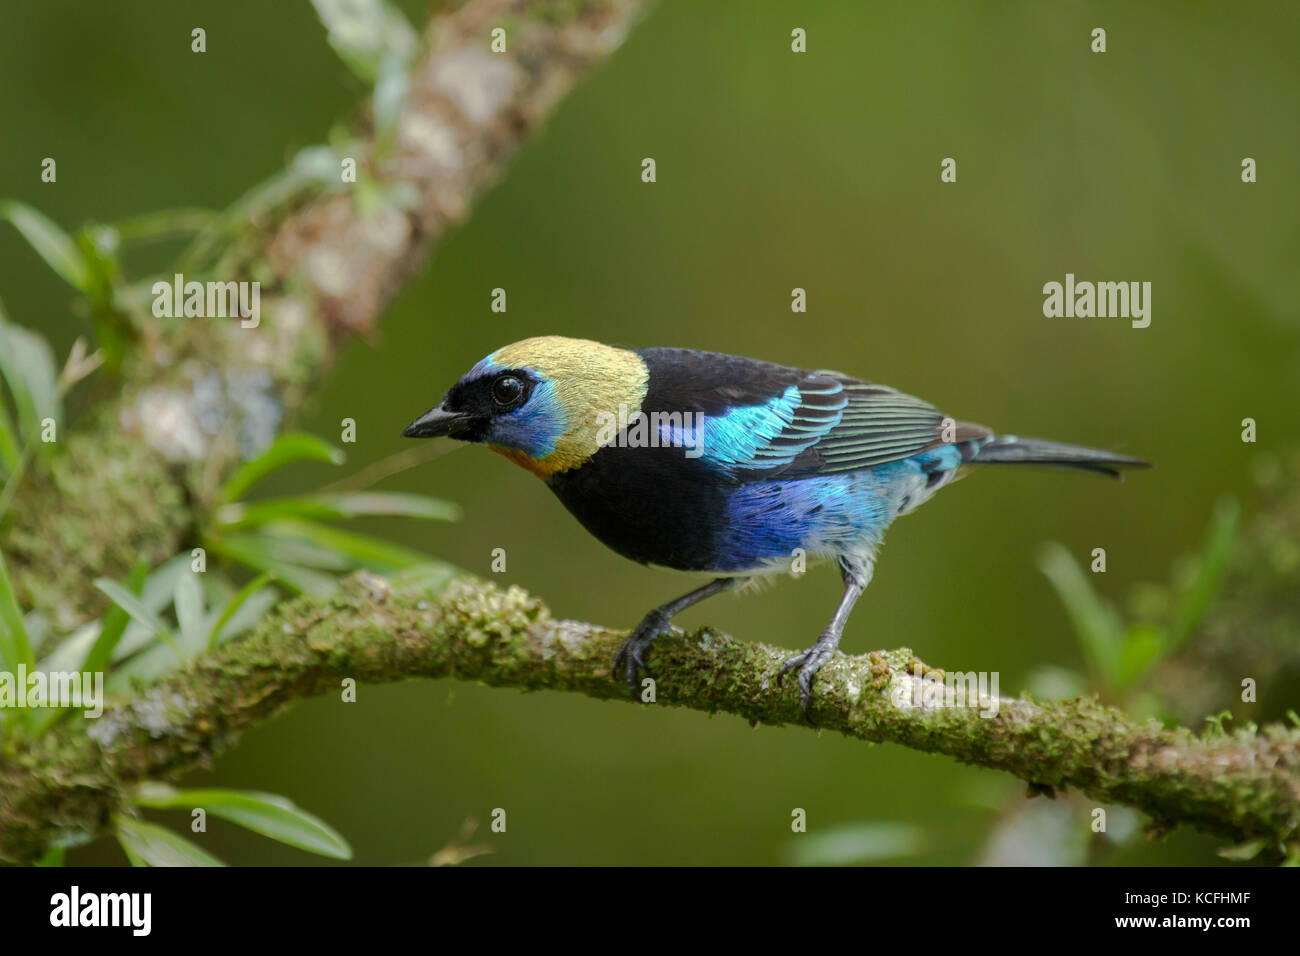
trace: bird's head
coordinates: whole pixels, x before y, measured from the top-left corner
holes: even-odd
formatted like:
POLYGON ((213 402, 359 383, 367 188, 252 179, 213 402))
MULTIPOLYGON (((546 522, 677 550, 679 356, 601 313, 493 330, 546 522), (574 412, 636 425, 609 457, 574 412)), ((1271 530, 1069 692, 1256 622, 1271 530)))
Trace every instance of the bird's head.
POLYGON ((547 336, 523 340, 499 349, 479 362, 445 393, 440 403, 410 424, 403 433, 405 437, 448 437, 470 442, 483 443, 543 478, 581 465, 599 449, 608 433, 609 415, 617 420, 623 405, 625 417, 638 413, 647 388, 648 369, 637 353, 586 340, 547 336))

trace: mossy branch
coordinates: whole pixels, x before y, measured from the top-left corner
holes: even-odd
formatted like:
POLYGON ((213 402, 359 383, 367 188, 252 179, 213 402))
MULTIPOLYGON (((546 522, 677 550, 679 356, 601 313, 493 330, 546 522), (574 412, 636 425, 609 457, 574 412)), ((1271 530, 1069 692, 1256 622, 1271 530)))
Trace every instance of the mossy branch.
MULTIPOLYGON (((168 780, 209 763, 248 729, 301 698, 341 694, 344 679, 373 683, 416 678, 452 677, 519 689, 577 692, 600 699, 630 701, 624 682, 611 678, 610 662, 625 633, 595 625, 554 619, 543 603, 515 586, 505 590, 470 578, 454 581, 441 595, 362 572, 329 597, 303 597, 283 604, 252 632, 130 699, 110 704, 97 721, 71 721, 0 756, 0 862, 31 862, 50 845, 103 832, 140 780, 168 780)), ((999 698, 995 716, 981 716, 980 706, 955 706, 919 684, 926 669, 905 648, 858 657, 837 656, 821 673, 811 716, 815 726, 872 742, 891 742, 1013 774, 1040 790, 1079 789, 1097 801, 1125 804, 1150 814, 1160 827, 1184 824, 1232 840, 1263 838, 1285 853, 1300 840, 1300 729, 1277 726, 1205 737, 1152 722, 1139 723, 1091 698, 1041 702, 999 698)), ((667 636, 654 643, 647 659, 654 678, 656 703, 736 715, 762 725, 804 725, 793 683, 776 684, 777 669, 789 652, 765 644, 745 643, 706 629, 687 636, 667 636)))

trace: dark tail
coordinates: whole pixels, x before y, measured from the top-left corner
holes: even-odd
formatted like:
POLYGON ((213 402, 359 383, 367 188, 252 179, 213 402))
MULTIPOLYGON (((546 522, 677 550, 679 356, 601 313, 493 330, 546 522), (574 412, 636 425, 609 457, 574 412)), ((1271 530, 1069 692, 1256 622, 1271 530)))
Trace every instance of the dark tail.
POLYGON ((967 462, 971 464, 1018 464, 1056 466, 1095 472, 1121 478, 1121 469, 1151 467, 1150 462, 1106 451, 1039 439, 1010 436, 994 436, 983 441, 970 442, 967 462))

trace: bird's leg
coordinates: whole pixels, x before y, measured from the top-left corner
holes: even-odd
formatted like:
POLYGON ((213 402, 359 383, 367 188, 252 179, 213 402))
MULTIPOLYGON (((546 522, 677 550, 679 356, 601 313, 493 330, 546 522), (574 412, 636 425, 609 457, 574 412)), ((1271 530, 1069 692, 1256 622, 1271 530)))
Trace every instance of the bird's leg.
POLYGON ((617 677, 620 669, 624 669, 629 690, 634 696, 638 695, 640 670, 644 667, 643 653, 654 639, 668 630, 672 618, 685 609, 709 597, 730 589, 743 582, 745 578, 721 577, 691 592, 651 610, 624 642, 614 660, 614 676, 617 677))
POLYGON ((816 674, 837 650, 844 627, 857 600, 869 584, 875 564, 870 558, 841 556, 838 560, 844 585, 844 593, 833 618, 812 647, 786 660, 778 673, 778 683, 792 670, 799 668, 798 680, 801 709, 807 718, 812 699, 812 682, 816 674))

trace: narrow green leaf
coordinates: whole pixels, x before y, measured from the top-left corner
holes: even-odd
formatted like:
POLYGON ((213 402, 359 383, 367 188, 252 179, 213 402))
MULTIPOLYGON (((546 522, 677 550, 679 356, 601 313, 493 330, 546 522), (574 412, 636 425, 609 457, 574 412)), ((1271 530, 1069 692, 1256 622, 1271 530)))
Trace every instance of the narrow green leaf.
POLYGON ((343 572, 352 569, 353 565, 348 556, 333 548, 320 546, 302 537, 284 533, 283 523, 273 522, 252 532, 220 536, 223 546, 233 545, 248 554, 260 554, 264 561, 272 563, 285 563, 322 570, 343 572))
POLYGON ((331 576, 286 560, 278 556, 275 548, 269 547, 262 537, 255 535, 232 535, 214 538, 210 542, 211 548, 226 557, 272 576, 295 592, 319 595, 327 594, 337 587, 337 580, 331 576))
POLYGON ((1216 853, 1222 858, 1240 862, 1246 862, 1254 859, 1268 845, 1268 841, 1263 838, 1259 838, 1239 844, 1220 848, 1216 853))
POLYGON ((207 641, 208 650, 215 648, 222 630, 246 602, 273 579, 271 575, 264 573, 252 580, 242 588, 227 602, 209 633, 207 641))
POLYGON ((204 627, 204 601, 201 587, 196 574, 192 572, 177 577, 174 595, 174 602, 180 634, 180 641, 187 658, 194 656, 206 648, 206 633, 204 627))
POLYGON ((1165 633, 1149 625, 1135 624, 1130 628, 1123 641, 1114 690, 1123 690, 1130 686, 1148 673, 1165 655, 1168 645, 1165 633))
POLYGON ((1233 550, 1240 516, 1240 507, 1235 498, 1223 498, 1216 507, 1196 573, 1191 584, 1182 596, 1175 617, 1172 636, 1172 646, 1177 649, 1188 638, 1198 625, 1218 592, 1223 575, 1233 550))
POLYGON ((401 516, 427 520, 439 520, 454 521, 460 518, 460 509, 455 503, 419 494, 388 492, 352 492, 336 494, 324 494, 315 497, 326 501, 339 512, 340 516, 346 518, 368 515, 382 515, 401 516))
POLYGON ((45 672, 85 670, 83 663, 102 631, 103 624, 102 620, 89 622, 61 639, 44 656, 38 652, 37 668, 45 672))
POLYGON ((1117 685, 1121 671, 1122 625, 1116 612, 1097 595, 1082 568, 1071 553, 1059 543, 1050 543, 1041 551, 1039 566, 1056 591, 1070 618, 1080 645, 1095 674, 1113 688, 1117 685))
POLYGON ((104 578, 94 580, 94 585, 129 614, 131 618, 142 625, 172 648, 179 658, 184 662, 184 657, 171 630, 133 594, 114 581, 104 578))
POLYGON ((796 866, 826 865, 845 865, 875 862, 881 860, 915 855, 923 850, 926 842, 923 829, 912 825, 898 822, 849 824, 833 827, 821 834, 806 834, 791 842, 786 851, 787 861, 796 866))
POLYGON ((77 243, 86 265, 86 281, 82 291, 91 304, 92 312, 101 320, 113 314, 116 305, 119 265, 117 254, 120 244, 120 237, 112 227, 88 223, 77 236, 77 243))
POLYGON ((168 560, 148 573, 140 590, 141 601, 152 613, 159 614, 174 602, 175 582, 181 576, 193 573, 193 557, 189 551, 185 551, 168 560))
MULTIPOLYGON (((175 582, 180 575, 193 573, 191 569, 192 559, 188 553, 183 553, 169 560, 159 567, 148 573, 139 591, 139 601, 152 615, 159 616, 174 602, 175 582)), ((157 641, 157 637, 150 628, 133 618, 112 653, 112 662, 119 662, 133 655, 157 641)))
POLYGON ((216 634, 216 647, 257 625, 263 617, 280 599, 279 591, 275 588, 265 588, 251 595, 231 616, 216 634))
MULTIPOLYGON (((109 694, 129 691, 135 682, 151 682, 176 671, 181 664, 176 654, 168 646, 154 643, 116 664, 106 677, 105 688, 109 694)), ((218 642, 241 632, 257 623, 276 601, 276 592, 263 590, 250 596, 217 632, 218 642)), ((215 612, 205 618, 201 631, 205 638, 211 630, 207 622, 220 616, 215 612)), ((133 623, 132 629, 145 633, 144 629, 133 623)), ((187 567, 184 573, 191 574, 187 567)))
POLYGON ((122 241, 147 240, 158 240, 198 232, 211 226, 218 216, 211 210, 199 208, 177 208, 142 214, 114 223, 113 227, 122 241))
POLYGON ((0 663, 5 669, 14 670, 21 664, 31 671, 35 665, 35 657, 29 641, 22 614, 15 597, 2 553, 0 553, 0 663))
POLYGON ((106 695, 128 694, 136 685, 152 682, 174 673, 183 666, 183 661, 172 648, 155 640, 143 649, 116 664, 106 674, 104 687, 106 695))
POLYGON ((58 420, 60 416, 60 404, 57 391, 57 368, 53 353, 44 338, 14 323, 0 321, 0 374, 8 385, 14 401, 18 431, 28 442, 32 441, 40 434, 42 420, 47 417, 58 420))
POLYGON ((20 442, 16 425, 8 410, 8 405, 3 394, 0 392, 0 476, 11 474, 18 465, 20 454, 20 442))
POLYGON ((253 485, 271 472, 291 463, 302 460, 315 460, 341 464, 344 459, 342 451, 320 439, 305 433, 290 432, 278 436, 263 453, 241 465, 221 489, 221 501, 226 502, 236 501, 253 485))
MULTIPOLYGON (((87 666, 90 656, 104 633, 106 620, 111 616, 122 621, 124 626, 130 617, 115 604, 111 604, 103 619, 88 623, 63 639, 42 659, 37 662, 37 669, 48 674, 59 672, 106 673, 106 662, 92 666, 87 666)), ((79 708, 48 707, 31 711, 30 727, 37 734, 42 733, 69 711, 79 708)), ((105 688, 111 678, 111 672, 107 672, 105 688)), ((164 646, 163 651, 171 652, 164 646)))
POLYGON ((85 292, 88 281, 88 272, 86 264, 75 243, 57 224, 35 209, 17 201, 2 201, 0 205, 0 219, 7 219, 22 235, 53 271, 79 291, 85 292))
POLYGON ((377 538, 303 520, 282 520, 268 523, 261 530, 264 535, 281 539, 286 542, 299 539, 317 547, 348 559, 352 565, 383 573, 405 569, 432 561, 431 555, 377 538))
POLYGON ((155 808, 192 810, 201 807, 209 813, 268 837, 313 853, 337 859, 350 859, 353 854, 347 841, 330 826, 284 797, 269 793, 226 789, 201 789, 179 790, 162 784, 149 784, 138 789, 135 800, 138 805, 155 808))
POLYGON ((45 654, 48 648, 48 642, 54 638, 51 632, 50 624, 42 614, 33 614, 22 617, 27 633, 28 641, 34 656, 38 659, 45 654))
POLYGON ((453 503, 423 495, 387 492, 344 492, 275 498, 246 504, 241 502, 223 506, 217 513, 217 522, 230 527, 255 527, 276 519, 301 518, 320 520, 340 520, 363 516, 399 516, 425 520, 459 520, 461 510, 453 503))
POLYGON ((223 862, 205 851, 192 842, 168 829, 143 821, 120 815, 115 817, 115 832, 118 840, 133 866, 181 867, 192 866, 226 866, 223 862))
MULTIPOLYGON (((131 616, 115 601, 109 608, 105 614, 100 632, 85 658, 80 670, 93 673, 107 670, 115 649, 126 631, 131 616)), ((127 575, 125 587, 133 595, 140 593, 148 573, 148 562, 140 558, 127 575)))

